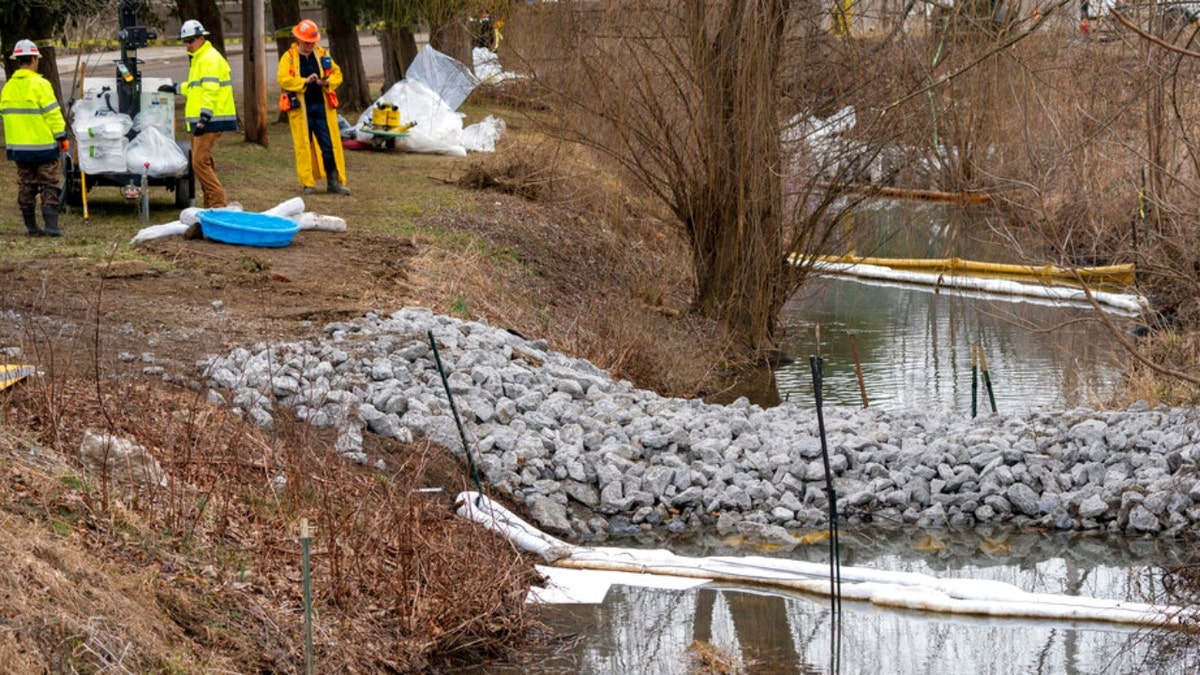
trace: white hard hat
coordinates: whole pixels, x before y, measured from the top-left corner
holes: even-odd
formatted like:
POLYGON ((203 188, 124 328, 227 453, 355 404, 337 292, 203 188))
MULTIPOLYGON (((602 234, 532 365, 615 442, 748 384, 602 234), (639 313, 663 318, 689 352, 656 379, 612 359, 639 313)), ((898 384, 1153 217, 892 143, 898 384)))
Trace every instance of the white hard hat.
POLYGON ((33 41, 26 39, 22 39, 16 43, 10 58, 15 60, 19 57, 26 56, 33 56, 40 57, 40 51, 33 41))
POLYGON ((181 27, 179 36, 181 40, 199 36, 208 35, 209 33, 198 20, 191 19, 184 22, 181 27))

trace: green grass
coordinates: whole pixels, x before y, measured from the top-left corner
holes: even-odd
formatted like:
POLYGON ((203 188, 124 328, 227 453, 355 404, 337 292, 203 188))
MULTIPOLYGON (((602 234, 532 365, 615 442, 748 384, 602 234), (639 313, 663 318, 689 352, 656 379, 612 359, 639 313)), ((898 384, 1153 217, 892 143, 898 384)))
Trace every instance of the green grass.
MULTIPOLYGON (((320 193, 304 198, 307 210, 338 216, 360 231, 407 237, 422 232, 440 240, 447 235, 436 231, 422 231, 416 220, 432 214, 470 213, 477 207, 464 190, 453 184, 470 159, 394 151, 346 151, 347 184, 354 192, 349 198, 325 193, 319 180, 320 193)), ((63 239, 28 238, 15 203, 16 170, 14 162, 0 162, 0 216, 0 260, 21 261, 64 259, 88 268, 111 260, 142 260, 155 267, 165 264, 129 245, 130 240, 144 225, 139 218, 136 201, 126 200, 117 187, 101 186, 89 190, 87 223, 83 222, 82 209, 64 209, 59 225, 69 236, 63 239)), ((300 194, 290 137, 285 124, 271 123, 267 147, 245 142, 241 133, 227 133, 220 139, 216 156, 217 170, 230 201, 240 202, 245 210, 262 211, 300 194)), ((151 187, 150 225, 174 221, 178 216, 173 194, 163 187, 151 187)), ((463 241, 446 241, 453 246, 465 246, 463 241)), ((196 194, 197 205, 202 205, 201 195, 196 194)))

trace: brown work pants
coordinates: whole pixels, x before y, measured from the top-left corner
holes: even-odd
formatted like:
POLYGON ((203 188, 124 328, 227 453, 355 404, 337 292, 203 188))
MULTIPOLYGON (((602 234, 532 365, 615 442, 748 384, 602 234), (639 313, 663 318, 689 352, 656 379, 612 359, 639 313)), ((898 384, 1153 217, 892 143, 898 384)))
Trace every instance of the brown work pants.
POLYGON ((40 163, 30 162, 16 162, 17 168, 18 189, 17 200, 20 209, 34 209, 37 205, 37 195, 41 195, 42 207, 58 213, 60 194, 60 160, 54 160, 40 163))
POLYGON ((225 191, 217 176, 213 154, 216 145, 221 133, 210 132, 202 135, 193 135, 191 143, 192 159, 192 167, 195 178, 201 185, 203 192, 203 202, 204 208, 219 208, 227 205, 225 191))

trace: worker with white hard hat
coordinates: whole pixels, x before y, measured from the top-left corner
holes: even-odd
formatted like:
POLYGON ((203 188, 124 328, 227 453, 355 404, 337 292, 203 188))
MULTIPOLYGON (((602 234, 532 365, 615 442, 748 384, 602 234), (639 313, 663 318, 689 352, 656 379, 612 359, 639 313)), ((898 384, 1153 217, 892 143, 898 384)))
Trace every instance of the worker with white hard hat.
POLYGON ((185 124, 192 134, 191 147, 193 173, 202 186, 204 208, 219 208, 227 205, 226 194, 217 176, 213 154, 222 131, 237 131, 237 119, 233 93, 231 72, 227 61, 205 37, 210 34, 198 20, 190 19, 181 24, 180 39, 184 42, 191 61, 187 81, 174 85, 167 84, 159 87, 159 91, 175 93, 186 97, 185 124))
POLYGON ((18 62, 18 67, 0 92, 0 115, 3 119, 8 159, 16 163, 18 184, 17 201, 29 236, 63 236, 58 224, 61 179, 59 154, 69 149, 65 120, 51 84, 37 71, 41 55, 36 43, 22 38, 15 45, 10 58, 18 62), (40 193, 44 229, 38 227, 36 218, 37 202, 40 193))

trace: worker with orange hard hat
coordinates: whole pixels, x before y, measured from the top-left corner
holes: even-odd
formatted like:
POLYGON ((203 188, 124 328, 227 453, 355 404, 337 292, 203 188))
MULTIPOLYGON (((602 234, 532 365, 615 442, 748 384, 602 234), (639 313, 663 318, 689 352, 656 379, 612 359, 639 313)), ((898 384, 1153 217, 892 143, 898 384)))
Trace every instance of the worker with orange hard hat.
POLYGON ((292 138, 298 178, 304 195, 316 193, 315 180, 326 176, 328 193, 349 195, 350 191, 346 184, 345 160, 339 133, 336 139, 332 136, 338 131, 337 110, 339 104, 336 90, 343 80, 342 72, 327 50, 317 44, 320 38, 318 27, 312 20, 303 19, 291 30, 295 41, 280 59, 276 76, 281 90, 280 109, 287 113, 292 138))

